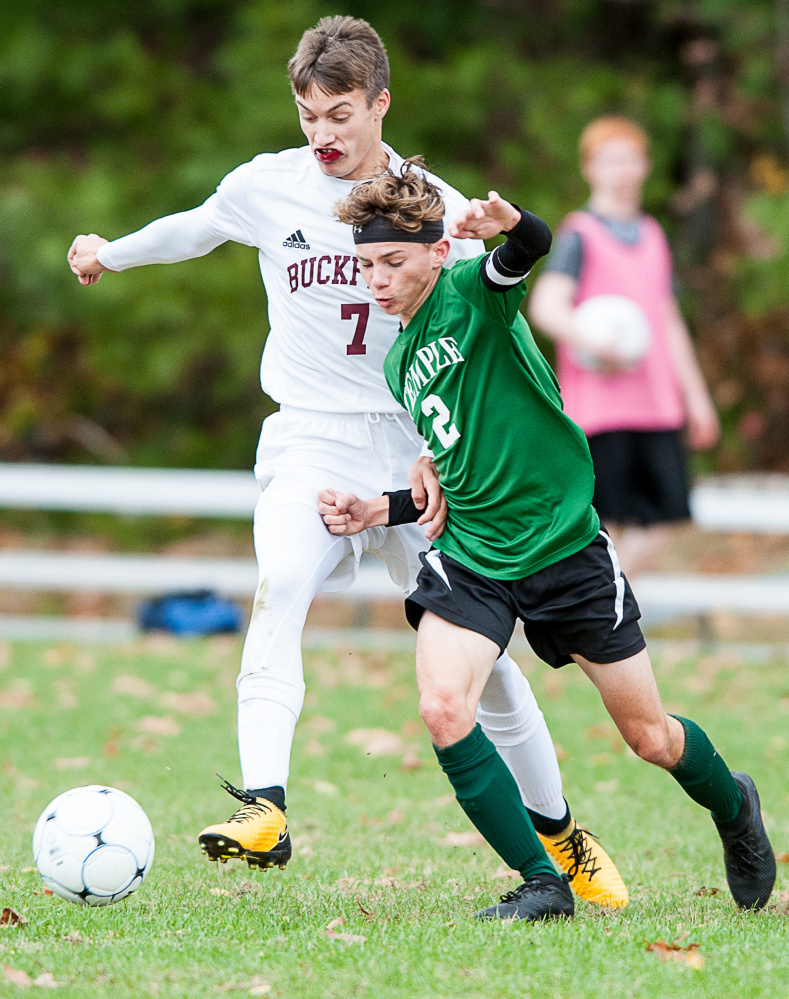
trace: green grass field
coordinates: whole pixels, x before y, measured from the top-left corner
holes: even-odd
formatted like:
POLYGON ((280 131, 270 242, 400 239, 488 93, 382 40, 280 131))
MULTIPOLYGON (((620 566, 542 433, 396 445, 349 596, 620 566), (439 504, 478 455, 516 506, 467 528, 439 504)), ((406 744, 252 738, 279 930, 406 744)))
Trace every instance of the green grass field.
MULTIPOLYGON (((26 991, 6 977, 20 970, 33 979, 50 972, 64 997, 267 995, 281 997, 373 997, 385 999, 459 999, 463 997, 737 997, 789 995, 787 864, 779 864, 779 879, 769 911, 753 915, 737 912, 727 892, 718 841, 710 820, 670 779, 625 751, 589 684, 574 668, 557 672, 522 658, 559 745, 567 796, 578 818, 602 836, 631 889, 631 905, 623 911, 603 911, 578 902, 576 919, 568 924, 498 925, 475 923, 472 913, 515 885, 490 849, 473 841, 472 828, 453 800, 417 718, 411 656, 338 650, 308 655, 308 693, 295 748, 288 807, 296 853, 286 872, 253 873, 244 865, 212 866, 195 847, 201 826, 228 817, 235 803, 220 790, 215 770, 237 782, 233 687, 241 645, 224 641, 181 643, 158 639, 118 648, 21 645, 0 648, 0 906, 10 906, 28 918, 26 926, 0 927, 2 996, 26 991), (150 877, 135 896, 111 908, 90 910, 44 894, 29 851, 33 824, 48 800, 73 785, 96 782, 122 787, 137 798, 153 820, 158 852, 150 877), (665 960, 646 945, 659 941, 692 948, 665 960)), ((773 843, 779 855, 789 848, 789 803, 785 762, 788 746, 789 674, 787 661, 746 664, 724 651, 692 659, 666 644, 655 659, 668 708, 685 712, 705 726, 731 766, 750 771, 758 782, 773 843)))

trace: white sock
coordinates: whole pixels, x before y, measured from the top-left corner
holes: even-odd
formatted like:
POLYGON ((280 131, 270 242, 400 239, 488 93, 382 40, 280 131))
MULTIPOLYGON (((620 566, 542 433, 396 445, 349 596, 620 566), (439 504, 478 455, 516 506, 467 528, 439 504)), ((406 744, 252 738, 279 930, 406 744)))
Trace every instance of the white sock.
POLYGON ((535 812, 553 819, 561 819, 566 815, 567 807, 562 791, 562 781, 554 747, 547 725, 529 684, 517 665, 505 651, 496 663, 481 697, 476 717, 485 734, 493 743, 517 782, 524 804, 535 812))

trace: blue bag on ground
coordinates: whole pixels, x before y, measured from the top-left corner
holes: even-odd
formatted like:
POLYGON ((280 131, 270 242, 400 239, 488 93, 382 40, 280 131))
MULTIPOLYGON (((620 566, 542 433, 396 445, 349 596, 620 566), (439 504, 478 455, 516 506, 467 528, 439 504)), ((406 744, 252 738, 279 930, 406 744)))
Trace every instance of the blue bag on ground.
POLYGON ((179 635, 204 635, 239 632, 242 628, 244 615, 240 606, 233 601, 206 590, 168 594, 145 602, 138 608, 138 624, 143 631, 162 630, 179 635))

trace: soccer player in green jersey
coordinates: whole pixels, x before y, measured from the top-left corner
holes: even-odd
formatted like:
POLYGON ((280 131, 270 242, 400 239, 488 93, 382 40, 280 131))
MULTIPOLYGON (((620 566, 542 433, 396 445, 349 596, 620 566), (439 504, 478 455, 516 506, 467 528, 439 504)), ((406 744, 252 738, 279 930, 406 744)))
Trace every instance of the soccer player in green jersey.
MULTIPOLYGON (((558 386, 519 312, 526 274, 551 243, 546 224, 491 192, 487 201, 475 201, 448 229, 454 237, 488 238, 504 232, 507 241, 490 253, 443 269, 449 244, 440 227, 444 208, 439 193, 419 172, 407 170, 358 183, 336 210, 339 220, 352 224, 361 271, 381 309, 400 318, 403 329, 385 360, 388 387, 410 413, 433 453, 449 507, 446 528, 425 557, 417 588, 406 601, 407 619, 418 629, 416 659, 421 715, 430 732, 439 761, 467 815, 502 859, 522 874, 525 883, 479 916, 533 920, 573 914, 573 901, 565 877, 558 877, 536 834, 510 772, 475 720, 476 705, 489 673, 520 618, 534 652, 555 669, 575 661, 590 678, 627 744, 643 759, 667 770, 693 800, 710 811, 723 844, 727 878, 734 900, 745 910, 764 907, 775 881, 775 859, 763 825, 756 786, 747 774, 730 772, 702 729, 690 720, 664 712, 638 621, 639 611, 612 544, 592 506, 593 468, 583 432, 564 414, 558 386)), ((395 494, 368 501, 326 490, 320 496, 322 514, 332 534, 352 533, 407 516, 408 499, 395 494)))

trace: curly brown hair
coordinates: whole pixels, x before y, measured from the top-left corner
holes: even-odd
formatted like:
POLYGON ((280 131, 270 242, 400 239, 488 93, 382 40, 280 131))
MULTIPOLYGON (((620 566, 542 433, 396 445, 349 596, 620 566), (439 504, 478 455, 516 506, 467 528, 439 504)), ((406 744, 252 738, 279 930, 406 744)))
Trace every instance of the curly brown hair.
POLYGON ((356 226, 364 226, 377 216, 387 219, 393 227, 410 232, 418 232, 425 222, 442 220, 445 212, 445 206, 440 190, 425 177, 423 170, 425 165, 422 157, 412 157, 405 161, 399 173, 389 170, 376 177, 360 180, 345 199, 335 204, 333 212, 340 222, 356 226))

